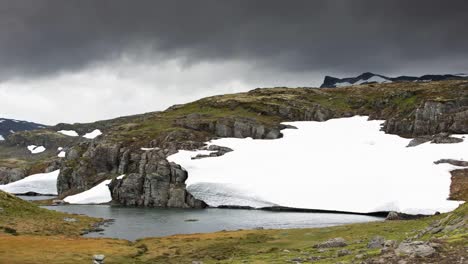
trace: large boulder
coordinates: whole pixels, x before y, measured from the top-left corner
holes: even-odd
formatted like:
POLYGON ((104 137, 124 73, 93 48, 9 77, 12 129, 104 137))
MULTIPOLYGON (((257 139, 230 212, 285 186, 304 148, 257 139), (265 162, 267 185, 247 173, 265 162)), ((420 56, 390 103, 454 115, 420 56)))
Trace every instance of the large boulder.
POLYGON ((428 257, 433 255, 437 252, 436 251, 435 249, 425 242, 421 241, 415 241, 411 242, 404 242, 400 243, 398 247, 396 248, 395 253, 398 255, 404 255, 416 257, 428 257))

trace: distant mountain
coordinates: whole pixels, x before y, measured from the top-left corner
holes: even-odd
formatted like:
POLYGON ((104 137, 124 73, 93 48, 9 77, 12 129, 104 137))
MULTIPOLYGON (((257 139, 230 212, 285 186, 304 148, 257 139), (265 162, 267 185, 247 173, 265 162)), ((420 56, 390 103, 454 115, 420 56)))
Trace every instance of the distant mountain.
POLYGON ((331 88, 364 84, 375 83, 407 82, 423 82, 434 81, 451 80, 455 80, 468 79, 468 74, 455 74, 433 75, 425 75, 418 77, 410 76, 388 77, 383 75, 367 72, 355 77, 339 78, 328 76, 326 76, 323 83, 319 88, 331 88))
POLYGON ((4 140, 4 138, 11 134, 15 132, 29 130, 33 130, 38 129, 45 128, 48 126, 40 124, 31 122, 12 119, 0 118, 0 140, 4 140))

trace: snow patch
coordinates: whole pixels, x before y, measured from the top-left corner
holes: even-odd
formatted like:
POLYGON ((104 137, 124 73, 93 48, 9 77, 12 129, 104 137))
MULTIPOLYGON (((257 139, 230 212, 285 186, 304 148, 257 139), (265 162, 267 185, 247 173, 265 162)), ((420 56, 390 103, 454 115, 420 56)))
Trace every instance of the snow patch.
POLYGON ((352 84, 348 82, 339 82, 334 85, 337 87, 351 86, 352 84))
POLYGON ((161 149, 157 147, 151 148, 147 148, 143 147, 140 149, 144 151, 158 150, 161 149))
POLYGON ((1 134, 0 136, 0 141, 1 141, 5 140, 3 136, 1 134))
POLYGON ((21 180, 4 185, 0 185, 0 190, 2 190, 14 194, 22 194, 30 192, 47 195, 57 195, 57 178, 59 174, 60 170, 57 170, 52 172, 46 173, 35 174, 27 177, 21 180))
MULTIPOLYGON (((112 201, 111 193, 108 186, 112 180, 106 180, 88 190, 81 193, 64 198, 64 201, 71 204, 98 204, 107 203, 112 201)), ((121 180, 126 175, 121 175, 116 178, 121 180)))
POLYGON ((202 151, 190 151, 182 150, 167 159, 178 164, 188 171, 187 185, 196 198, 201 198, 210 205, 229 204, 249 205, 255 207, 259 207, 258 201, 288 207, 363 212, 363 213, 384 210, 393 210, 409 213, 422 213, 447 212, 455 209, 460 203, 456 201, 448 201, 450 182, 450 173, 455 167, 448 164, 435 165, 433 162, 442 158, 460 159, 468 157, 468 140, 455 144, 424 144, 411 148, 406 147, 411 140, 387 134, 379 130, 383 121, 376 120, 368 121, 366 117, 358 116, 349 118, 333 119, 323 122, 285 122, 299 129, 283 129, 284 138, 272 140, 261 140, 230 138, 216 139, 208 143, 231 148, 236 150, 216 158, 190 159, 202 151))
POLYGON ((36 154, 44 152, 47 149, 43 146, 30 145, 26 148, 33 154, 36 154))
POLYGON ((59 130, 61 131, 57 131, 57 132, 62 134, 65 135, 74 137, 79 136, 77 132, 73 130, 59 130))
POLYGON ((354 85, 358 85, 364 83, 376 82, 379 83, 391 83, 392 81, 386 79, 379 76, 374 76, 370 78, 366 80, 364 80, 362 79, 354 83, 354 85))
POLYGON ((64 151, 60 151, 57 156, 57 157, 64 158, 66 156, 66 152, 64 151))
POLYGON ((99 129, 95 129, 95 130, 84 135, 83 137, 89 139, 93 139, 100 135, 102 135, 102 133, 99 129))
POLYGON ((111 180, 106 180, 88 190, 81 193, 64 198, 64 201, 71 204, 98 204, 107 203, 112 200, 110 191, 107 184, 110 184, 111 180))

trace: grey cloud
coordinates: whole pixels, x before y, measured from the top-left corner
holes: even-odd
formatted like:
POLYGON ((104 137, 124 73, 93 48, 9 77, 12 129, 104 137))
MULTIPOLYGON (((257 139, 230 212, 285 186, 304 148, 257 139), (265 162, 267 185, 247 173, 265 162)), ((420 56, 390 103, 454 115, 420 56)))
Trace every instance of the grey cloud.
POLYGON ((460 68, 466 70, 468 38, 466 33, 468 2, 463 0, 441 1, 374 0, 280 1, 218 1, 214 0, 188 1, 173 0, 169 1, 73 0, 68 1, 56 0, 5 0, 0 3, 0 78, 25 78, 55 74, 59 72, 81 70, 93 64, 114 60, 125 55, 134 60, 161 61, 176 57, 181 58, 189 65, 207 61, 211 62, 237 60, 282 72, 322 72, 355 73, 368 70, 385 73, 401 73, 402 69, 410 69, 414 72, 435 71, 445 71, 460 68))

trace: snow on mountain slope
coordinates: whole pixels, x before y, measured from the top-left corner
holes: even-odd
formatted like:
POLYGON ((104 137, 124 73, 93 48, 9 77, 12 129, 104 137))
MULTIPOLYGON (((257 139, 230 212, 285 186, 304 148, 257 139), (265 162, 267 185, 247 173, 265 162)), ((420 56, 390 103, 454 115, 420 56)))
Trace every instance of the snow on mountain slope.
MULTIPOLYGON (((99 204, 111 202, 112 200, 111 194, 108 186, 112 180, 106 180, 88 190, 81 193, 64 198, 64 201, 73 204, 99 204)), ((122 175, 117 177, 119 179, 123 178, 126 175, 122 175)))
POLYGON ((366 80, 365 79, 361 79, 353 84, 358 85, 364 83, 374 83, 372 82, 379 83, 388 83, 393 81, 386 79, 379 76, 374 76, 366 80))
POLYGON ((361 212, 387 211, 394 210, 407 213, 424 213, 445 212, 455 209, 459 203, 455 201, 448 201, 450 181, 450 171, 456 167, 446 164, 435 165, 433 162, 442 158, 464 159, 468 158, 468 140, 455 144, 424 144, 410 148, 406 147, 410 140, 379 131, 382 121, 367 121, 367 117, 358 116, 350 118, 333 119, 325 122, 287 122, 299 129, 283 129, 284 137, 276 140, 262 140, 227 138, 215 140, 210 143, 235 149, 220 157, 200 159, 191 159, 198 151, 181 151, 167 158, 183 166, 189 173, 187 184, 189 190, 211 185, 210 193, 217 193, 216 197, 195 192, 194 197, 202 199, 210 205, 228 204, 237 205, 241 196, 243 205, 260 207, 257 201, 291 207, 361 212), (219 201, 220 194, 224 200, 219 201))
POLYGON ((84 135, 82 136, 85 138, 89 139, 93 139, 100 135, 102 135, 102 132, 98 129, 96 129, 91 132, 87 133, 84 135))
POLYGON ((110 202, 112 199, 110 191, 107 184, 110 184, 111 180, 106 180, 88 190, 84 192, 74 195, 66 197, 63 201, 73 204, 98 204, 110 202))
POLYGON ((61 131, 57 131, 57 132, 67 136, 71 136, 74 137, 79 136, 77 132, 73 130, 59 130, 61 131))
POLYGON ((35 174, 27 177, 21 180, 4 185, 0 185, 0 190, 2 190, 14 194, 22 194, 32 192, 39 194, 50 195, 57 195, 57 178, 59 174, 60 170, 57 170, 52 172, 46 173, 35 174))

